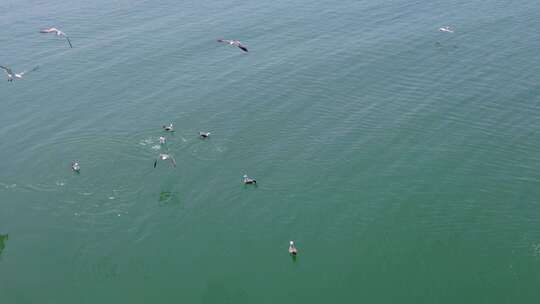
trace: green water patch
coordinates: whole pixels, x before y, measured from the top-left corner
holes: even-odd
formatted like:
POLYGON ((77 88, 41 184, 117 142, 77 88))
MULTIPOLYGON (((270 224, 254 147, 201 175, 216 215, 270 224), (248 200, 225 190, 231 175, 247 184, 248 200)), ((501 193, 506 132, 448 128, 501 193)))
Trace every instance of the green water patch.
POLYGON ((158 201, 160 205, 177 205, 181 203, 180 194, 179 192, 163 191, 161 192, 160 192, 158 201))
POLYGON ((5 244, 9 237, 8 238, 8 234, 2 235, 1 233, 0 236, 0 258, 2 255, 2 253, 5 247, 5 244))

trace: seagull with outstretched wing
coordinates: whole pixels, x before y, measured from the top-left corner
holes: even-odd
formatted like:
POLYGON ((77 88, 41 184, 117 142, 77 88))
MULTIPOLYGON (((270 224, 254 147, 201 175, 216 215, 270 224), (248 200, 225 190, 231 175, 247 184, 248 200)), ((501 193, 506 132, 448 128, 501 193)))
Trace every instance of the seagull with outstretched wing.
POLYGON ((245 52, 249 52, 248 51, 247 47, 240 42, 241 41, 235 40, 230 40, 218 39, 217 42, 229 44, 229 45, 238 47, 239 48, 245 52))
POLYGON ((33 69, 28 71, 24 71, 20 73, 14 73, 11 68, 3 66, 0 66, 0 68, 4 70, 6 72, 8 79, 6 79, 10 82, 11 82, 16 79, 22 79, 23 77, 23 75, 27 74, 36 70, 40 67, 38 66, 34 67, 33 69))
POLYGON ((66 38, 67 41, 70 47, 70 48, 74 48, 73 47, 68 36, 63 32, 56 28, 52 27, 50 28, 48 28, 40 30, 40 33, 53 33, 57 35, 58 36, 66 38))

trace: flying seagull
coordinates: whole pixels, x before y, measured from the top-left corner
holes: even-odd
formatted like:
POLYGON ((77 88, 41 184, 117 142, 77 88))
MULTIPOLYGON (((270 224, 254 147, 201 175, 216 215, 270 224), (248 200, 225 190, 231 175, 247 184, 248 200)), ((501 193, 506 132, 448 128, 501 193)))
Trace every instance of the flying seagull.
POLYGON ((176 162, 172 156, 168 154, 159 153, 158 157, 154 162, 154 168, 156 168, 158 160, 170 160, 172 165, 175 167, 176 167, 176 162))
POLYGON ((248 51, 247 47, 243 45, 240 41, 236 40, 230 40, 218 39, 217 42, 224 43, 226 43, 232 46, 235 46, 239 48, 245 52, 249 52, 248 51))
POLYGON ((70 48, 74 48, 73 47, 68 36, 63 32, 56 28, 52 27, 50 28, 48 28, 40 30, 40 33, 54 33, 58 36, 60 36, 66 38, 67 42, 69 43, 70 48))
POLYGON ((1 69, 5 70, 6 73, 8 78, 7 80, 10 82, 11 82, 15 79, 22 79, 25 74, 32 72, 38 69, 40 67, 38 66, 34 67, 33 69, 29 71, 25 71, 20 73, 14 73, 11 68, 3 66, 0 66, 1 69))
POLYGON ((440 32, 453 33, 454 33, 454 31, 451 27, 447 26, 442 26, 444 27, 440 27, 439 30, 440 32))

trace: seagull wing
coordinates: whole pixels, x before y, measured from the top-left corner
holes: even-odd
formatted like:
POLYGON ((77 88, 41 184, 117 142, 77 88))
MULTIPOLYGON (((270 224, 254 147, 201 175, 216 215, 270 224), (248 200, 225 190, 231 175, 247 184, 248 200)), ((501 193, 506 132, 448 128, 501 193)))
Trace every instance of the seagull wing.
POLYGON ((155 159, 154 164, 154 168, 156 168, 158 160, 159 159, 155 159))
POLYGON ((248 52, 248 49, 244 46, 241 44, 239 44, 238 47, 245 52, 248 52))
POLYGON ((22 76, 31 72, 35 71, 39 69, 39 66, 37 66, 32 69, 28 71, 25 71, 19 74, 20 75, 22 76))
POLYGON ((13 73, 11 69, 7 67, 3 66, 0 66, 0 68, 4 69, 5 70, 7 74, 12 75, 13 75, 13 73))
POLYGON ((64 36, 69 44, 70 48, 74 48, 73 47, 68 36, 66 35, 64 35, 64 36))
POLYGON ((175 160, 171 155, 170 159, 173 166, 176 167, 176 161, 175 160))
POLYGON ((53 27, 49 28, 48 28, 40 30, 41 33, 57 33, 57 35, 59 31, 60 32, 57 28, 53 27))
POLYGON ((224 43, 230 43, 230 40, 218 39, 217 42, 224 43))
POLYGON ((248 52, 248 51, 247 47, 240 42, 241 41, 235 40, 234 39, 233 44, 242 50, 246 52, 248 52))

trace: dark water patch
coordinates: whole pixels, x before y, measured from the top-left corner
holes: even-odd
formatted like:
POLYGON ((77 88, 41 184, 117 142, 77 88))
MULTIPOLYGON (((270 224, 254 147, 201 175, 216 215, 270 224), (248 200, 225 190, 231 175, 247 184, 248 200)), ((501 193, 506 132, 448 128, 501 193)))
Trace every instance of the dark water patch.
POLYGON ((158 201, 160 205, 177 205, 181 204, 182 201, 179 192, 169 191, 161 191, 159 195, 158 201))
POLYGON ((8 234, 0 234, 0 258, 2 255, 2 253, 5 248, 6 245, 6 241, 9 239, 8 234))

